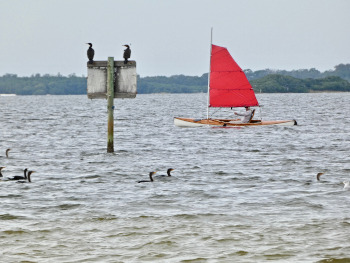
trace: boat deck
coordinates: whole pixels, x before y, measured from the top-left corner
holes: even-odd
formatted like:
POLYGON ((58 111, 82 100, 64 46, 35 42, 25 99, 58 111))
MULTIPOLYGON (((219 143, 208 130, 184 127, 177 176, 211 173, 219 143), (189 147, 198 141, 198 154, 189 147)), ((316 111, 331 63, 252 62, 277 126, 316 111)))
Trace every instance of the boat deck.
POLYGON ((237 119, 199 119, 183 118, 175 117, 174 120, 174 124, 179 127, 186 127, 211 126, 236 127, 245 126, 256 126, 275 125, 292 126, 297 124, 295 120, 285 120, 267 121, 253 120, 249 123, 239 123, 237 119))

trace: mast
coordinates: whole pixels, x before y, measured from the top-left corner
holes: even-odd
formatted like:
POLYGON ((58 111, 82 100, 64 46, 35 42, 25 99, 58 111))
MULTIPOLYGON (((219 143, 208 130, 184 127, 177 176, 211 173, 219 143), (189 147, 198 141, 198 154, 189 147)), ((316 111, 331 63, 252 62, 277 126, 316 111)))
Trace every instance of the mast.
POLYGON ((212 45, 212 40, 213 32, 213 28, 211 28, 211 33, 210 50, 210 61, 209 65, 208 80, 208 84, 207 101, 207 119, 209 119, 209 97, 210 93, 209 95, 210 89, 210 75, 211 65, 211 61, 212 45))

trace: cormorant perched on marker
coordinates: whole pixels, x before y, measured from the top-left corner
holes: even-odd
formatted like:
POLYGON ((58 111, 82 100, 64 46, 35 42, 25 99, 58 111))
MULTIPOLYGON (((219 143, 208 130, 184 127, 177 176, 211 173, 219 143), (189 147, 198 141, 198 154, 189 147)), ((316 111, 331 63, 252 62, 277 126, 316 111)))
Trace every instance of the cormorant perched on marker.
POLYGON ((93 48, 92 47, 92 43, 85 43, 91 46, 89 48, 87 51, 87 55, 89 60, 88 63, 91 64, 95 61, 93 61, 94 56, 94 52, 95 53, 93 48))
POLYGON ((153 182, 153 178, 151 177, 157 172, 150 172, 149 174, 150 180, 144 180, 138 181, 138 183, 149 182, 153 182))
POLYGON ((7 149, 6 152, 6 156, 8 159, 8 154, 11 149, 7 149))
POLYGON ((19 183, 27 183, 25 182, 31 183, 31 174, 35 172, 36 171, 29 171, 27 175, 27 181, 21 181, 23 180, 16 181, 19 183))
POLYGON ((123 57, 124 59, 124 64, 127 64, 128 62, 129 57, 130 59, 131 54, 131 50, 129 45, 122 45, 126 47, 127 47, 124 51, 123 57))
POLYGON ((28 171, 27 167, 25 170, 24 168, 24 176, 15 176, 11 178, 8 178, 8 180, 26 180, 27 178, 27 169, 28 171))

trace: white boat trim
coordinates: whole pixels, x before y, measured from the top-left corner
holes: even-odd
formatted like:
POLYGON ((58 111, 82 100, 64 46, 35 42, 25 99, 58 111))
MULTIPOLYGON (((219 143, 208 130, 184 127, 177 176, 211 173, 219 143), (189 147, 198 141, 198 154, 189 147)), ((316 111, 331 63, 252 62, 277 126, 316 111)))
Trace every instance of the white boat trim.
POLYGON ((182 128, 191 127, 211 126, 214 127, 244 127, 265 126, 293 126, 298 124, 295 120, 289 120, 267 121, 258 121, 250 123, 233 123, 228 119, 225 120, 221 119, 196 119, 184 118, 174 117, 174 124, 178 127, 184 127, 182 128))

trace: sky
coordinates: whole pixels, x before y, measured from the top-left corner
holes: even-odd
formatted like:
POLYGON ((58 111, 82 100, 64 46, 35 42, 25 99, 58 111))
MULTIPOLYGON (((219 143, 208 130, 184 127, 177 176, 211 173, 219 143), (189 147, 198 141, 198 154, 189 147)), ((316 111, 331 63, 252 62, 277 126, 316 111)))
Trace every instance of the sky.
POLYGON ((350 0, 122 0, 0 0, 0 76, 10 73, 20 76, 30 76, 34 74, 67 75, 74 74, 80 76, 87 75, 87 42, 91 42, 95 51, 95 60, 107 60, 109 56, 117 60, 122 60, 124 44, 131 44, 131 60, 137 61, 137 72, 141 77, 182 75, 199 76, 209 71, 211 31, 213 27, 213 44, 226 47, 241 68, 254 70, 271 69, 287 70, 316 68, 321 71, 332 70, 337 65, 350 63, 350 0))

